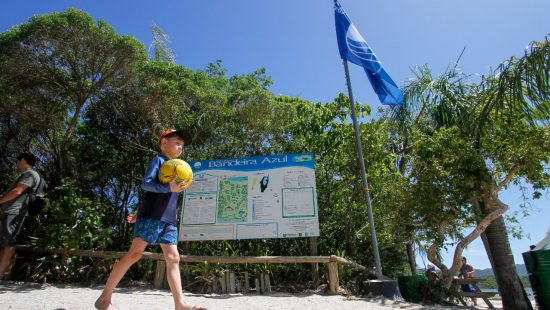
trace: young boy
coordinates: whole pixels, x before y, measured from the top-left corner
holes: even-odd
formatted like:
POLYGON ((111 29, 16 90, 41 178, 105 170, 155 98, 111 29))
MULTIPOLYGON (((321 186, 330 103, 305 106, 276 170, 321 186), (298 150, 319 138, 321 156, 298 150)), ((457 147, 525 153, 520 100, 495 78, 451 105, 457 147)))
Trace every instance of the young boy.
POLYGON ((127 254, 115 264, 102 293, 95 303, 95 307, 100 310, 112 310, 116 309, 111 302, 113 291, 128 269, 132 265, 140 259, 147 245, 160 243, 166 262, 166 270, 168 281, 173 297, 176 310, 206 310, 206 308, 189 304, 183 300, 179 263, 179 253, 177 249, 177 217, 176 213, 178 196, 185 188, 184 182, 178 184, 173 180, 167 184, 160 183, 158 179, 158 172, 163 163, 167 160, 179 157, 182 153, 184 146, 191 145, 191 137, 186 131, 180 130, 168 129, 160 135, 158 143, 161 153, 153 158, 150 162, 141 185, 145 193, 143 203, 137 214, 137 219, 129 217, 129 222, 135 221, 134 238, 127 254))

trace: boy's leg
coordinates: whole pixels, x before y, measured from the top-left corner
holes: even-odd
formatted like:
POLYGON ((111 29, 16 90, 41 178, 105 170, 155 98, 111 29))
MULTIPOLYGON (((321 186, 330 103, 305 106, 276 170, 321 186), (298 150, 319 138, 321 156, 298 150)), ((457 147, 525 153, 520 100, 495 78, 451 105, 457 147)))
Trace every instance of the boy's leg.
POLYGON ((180 309, 180 305, 186 305, 183 299, 183 295, 181 282, 181 278, 179 266, 179 253, 177 249, 177 245, 171 244, 161 244, 162 251, 163 251, 166 262, 166 270, 168 283, 171 290, 173 296, 176 309, 180 309))
POLYGON ((177 249, 177 245, 173 244, 161 244, 162 251, 163 251, 166 262, 167 279, 172 293, 176 310, 206 310, 206 308, 192 305, 184 302, 179 265, 180 260, 179 253, 177 249))
POLYGON ((95 303, 95 307, 100 310, 106 310, 112 308, 114 309, 111 304, 111 298, 114 290, 129 268, 140 259, 148 243, 140 238, 134 238, 130 248, 124 257, 114 265, 102 293, 95 303))

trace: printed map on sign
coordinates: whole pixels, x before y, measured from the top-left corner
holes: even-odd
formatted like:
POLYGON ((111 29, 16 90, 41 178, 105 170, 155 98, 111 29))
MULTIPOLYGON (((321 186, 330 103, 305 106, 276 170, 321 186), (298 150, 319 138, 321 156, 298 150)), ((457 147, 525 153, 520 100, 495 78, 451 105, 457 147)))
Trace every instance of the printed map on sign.
POLYGON ((319 230, 314 161, 314 153, 304 153, 241 158, 197 161, 190 161, 194 174, 194 181, 184 193, 183 205, 180 224, 180 240, 218 240, 303 237, 319 236, 319 230))
POLYGON ((217 222, 220 223, 246 222, 248 214, 248 179, 245 175, 241 177, 233 177, 222 179, 220 182, 220 186, 218 204, 217 222))

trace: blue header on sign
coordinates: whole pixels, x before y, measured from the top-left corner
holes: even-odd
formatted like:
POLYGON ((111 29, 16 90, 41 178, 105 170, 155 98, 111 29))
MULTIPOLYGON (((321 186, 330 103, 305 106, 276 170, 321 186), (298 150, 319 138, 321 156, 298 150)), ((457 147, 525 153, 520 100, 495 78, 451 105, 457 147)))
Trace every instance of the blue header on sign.
POLYGON ((196 161, 189 161, 194 173, 201 171, 214 170, 227 170, 250 171, 262 170, 289 167, 297 167, 299 166, 314 169, 314 153, 310 152, 308 153, 294 154, 276 155, 260 156, 243 158, 223 159, 196 161))

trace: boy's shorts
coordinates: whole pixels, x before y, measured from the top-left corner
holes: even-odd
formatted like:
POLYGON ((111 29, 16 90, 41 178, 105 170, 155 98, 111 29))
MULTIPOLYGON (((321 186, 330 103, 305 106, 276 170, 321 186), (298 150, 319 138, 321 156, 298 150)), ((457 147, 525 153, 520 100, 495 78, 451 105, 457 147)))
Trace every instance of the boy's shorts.
POLYGON ((153 245, 162 244, 177 244, 178 238, 178 234, 177 227, 174 225, 160 220, 148 219, 138 219, 135 224, 134 231, 134 237, 138 237, 142 239, 148 243, 153 245))
POLYGON ((16 239, 22 228, 25 220, 25 215, 1 213, 0 218, 0 246, 4 247, 5 246, 12 246, 16 244, 16 239))

